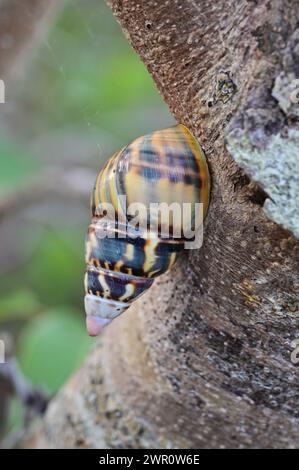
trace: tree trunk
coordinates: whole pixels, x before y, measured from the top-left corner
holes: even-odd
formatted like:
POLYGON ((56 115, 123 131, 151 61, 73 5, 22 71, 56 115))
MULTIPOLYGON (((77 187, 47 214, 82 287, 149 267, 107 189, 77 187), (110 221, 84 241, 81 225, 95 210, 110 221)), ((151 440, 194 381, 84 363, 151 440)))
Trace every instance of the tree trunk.
POLYGON ((178 122, 187 125, 199 139, 206 153, 212 177, 211 202, 204 229, 204 246, 184 254, 174 269, 157 280, 147 294, 107 328, 87 361, 51 403, 39 435, 31 444, 37 447, 137 448, 276 447, 290 448, 298 446, 299 402, 298 360, 293 350, 298 331, 297 289, 298 247, 294 234, 298 233, 296 214, 296 170, 299 141, 297 100, 290 96, 294 78, 299 77, 299 11, 297 0, 253 1, 247 0, 147 0, 110 0, 109 4, 131 43, 143 60, 178 122))

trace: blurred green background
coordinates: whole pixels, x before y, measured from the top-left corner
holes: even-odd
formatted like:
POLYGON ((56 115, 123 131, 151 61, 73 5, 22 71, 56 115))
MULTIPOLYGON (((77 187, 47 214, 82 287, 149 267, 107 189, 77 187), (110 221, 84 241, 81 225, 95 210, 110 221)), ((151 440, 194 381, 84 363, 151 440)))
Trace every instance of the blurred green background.
MULTIPOLYGON (((112 14, 105 4, 96 0, 77 0, 64 4, 26 69, 25 77, 12 88, 6 87, 6 105, 1 105, 0 129, 0 335, 8 332, 12 335, 17 358, 27 379, 53 393, 57 391, 87 354, 94 341, 86 335, 83 305, 84 239, 89 220, 89 194, 96 175, 105 160, 114 151, 139 135, 173 124, 173 120, 145 68, 124 37, 112 14)), ((20 405, 15 399, 11 406, 8 432, 19 426, 22 418, 20 405)))

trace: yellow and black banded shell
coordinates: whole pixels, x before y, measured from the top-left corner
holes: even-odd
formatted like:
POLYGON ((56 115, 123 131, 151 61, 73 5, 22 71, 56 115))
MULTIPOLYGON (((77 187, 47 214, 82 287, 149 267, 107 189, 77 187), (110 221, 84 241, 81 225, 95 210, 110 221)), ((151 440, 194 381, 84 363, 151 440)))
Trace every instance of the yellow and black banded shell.
POLYGON ((91 335, 97 334, 103 326, 128 308, 130 304, 150 287, 154 278, 168 270, 174 263, 178 254, 184 247, 184 237, 176 238, 172 235, 179 229, 182 234, 189 227, 196 228, 197 220, 195 212, 195 203, 203 203, 203 217, 206 214, 209 202, 210 183, 208 170, 204 154, 198 142, 185 126, 178 125, 168 129, 157 131, 137 139, 111 157, 97 177, 92 196, 92 222, 88 230, 86 245, 86 261, 87 267, 85 281, 86 298, 85 303, 88 330, 91 335), (178 202, 181 208, 184 203, 189 203, 192 210, 177 223, 174 218, 166 238, 158 213, 154 231, 150 230, 153 215, 149 205, 153 203, 165 203, 169 205, 178 202), (127 210, 132 203, 142 204, 147 208, 141 230, 130 226, 130 216, 127 210), (100 207, 104 202, 112 205, 120 221, 116 224, 103 219, 100 207), (120 197, 126 195, 125 202, 120 204, 120 197), (175 223, 181 224, 176 228, 175 223))
MULTIPOLYGON (((198 142, 186 127, 181 125, 158 131, 136 139, 129 145, 113 155, 99 174, 97 178, 92 197, 92 214, 97 216, 97 208, 100 203, 111 203, 117 213, 120 209, 120 216, 127 220, 127 207, 134 203, 143 204, 149 209, 150 204, 163 202, 168 204, 177 203, 191 203, 195 208, 194 203, 203 203, 204 216, 207 210, 209 199, 209 174, 204 154, 198 142), (126 207, 119 206, 119 195, 126 195, 126 207)), ((189 218, 185 225, 191 224, 189 218)), ((195 213, 191 215, 193 222, 195 213)))

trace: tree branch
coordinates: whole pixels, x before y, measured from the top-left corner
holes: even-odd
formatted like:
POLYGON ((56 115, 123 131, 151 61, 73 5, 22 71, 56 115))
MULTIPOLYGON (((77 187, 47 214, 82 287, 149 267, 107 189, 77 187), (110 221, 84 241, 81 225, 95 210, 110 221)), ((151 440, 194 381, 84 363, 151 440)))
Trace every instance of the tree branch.
POLYGON ((57 0, 0 0, 0 78, 5 80, 9 77, 13 77, 21 71, 24 55, 26 56, 29 51, 31 44, 35 45, 48 24, 58 4, 57 0))
POLYGON ((6 216, 14 212, 21 211, 33 204, 38 203, 44 198, 54 194, 59 195, 64 198, 75 198, 83 202, 87 203, 91 185, 94 183, 94 174, 87 168, 74 166, 68 171, 62 166, 53 166, 38 174, 36 178, 22 187, 17 191, 10 193, 0 201, 0 222, 6 216))
MULTIPOLYGON (((5 443, 12 440, 17 443, 25 434, 33 418, 34 417, 43 415, 46 409, 50 397, 42 390, 32 386, 23 375, 13 354, 12 345, 12 340, 6 333, 5 337, 6 351, 5 363, 0 363, 0 387, 1 391, 0 406, 0 422, 1 426, 0 431, 0 437, 4 437, 3 441, 0 440, 0 448, 4 448, 6 447, 5 443), (24 414, 24 429, 19 430, 16 435, 5 435, 5 429, 7 413, 10 399, 14 396, 20 400, 23 406, 24 414)), ((2 334, 0 338, 4 338, 2 334)))

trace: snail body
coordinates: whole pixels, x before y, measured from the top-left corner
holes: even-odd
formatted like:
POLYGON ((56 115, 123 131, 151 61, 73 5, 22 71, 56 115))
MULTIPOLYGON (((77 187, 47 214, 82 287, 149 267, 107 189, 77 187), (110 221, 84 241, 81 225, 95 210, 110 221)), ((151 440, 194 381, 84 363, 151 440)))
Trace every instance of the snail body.
POLYGON ((91 202, 92 220, 88 230, 86 242, 85 308, 87 317, 86 321, 88 333, 93 336, 98 334, 105 325, 122 313, 151 286, 155 278, 169 270, 176 260, 179 253, 183 250, 186 239, 185 234, 189 227, 196 231, 198 224, 195 207, 197 203, 203 203, 203 218, 206 214, 209 202, 209 192, 210 182, 208 169, 203 151, 195 138, 185 126, 178 125, 171 128, 160 130, 139 138, 112 156, 98 175, 92 194, 91 202), (167 224, 162 220, 159 206, 163 202, 169 207, 175 204, 180 208, 189 203, 191 210, 181 217, 169 219, 167 224), (138 225, 134 224, 134 218, 129 209, 137 205, 139 214, 138 225))

